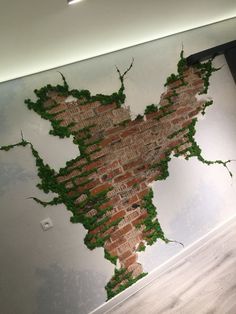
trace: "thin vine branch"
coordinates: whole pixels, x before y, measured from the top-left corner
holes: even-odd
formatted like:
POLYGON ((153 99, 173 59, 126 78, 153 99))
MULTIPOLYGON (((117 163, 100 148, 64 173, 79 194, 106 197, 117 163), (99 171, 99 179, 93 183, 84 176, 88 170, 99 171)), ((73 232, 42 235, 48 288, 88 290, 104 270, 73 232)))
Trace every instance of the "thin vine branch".
POLYGON ((43 201, 35 197, 28 197, 25 199, 32 199, 36 202, 40 204, 45 207, 51 205, 55 205, 60 204, 64 201, 59 197, 55 197, 50 201, 43 201))
POLYGON ((116 65, 116 69, 119 75, 119 77, 122 83, 123 83, 124 78, 126 74, 130 71, 133 66, 134 62, 134 58, 132 58, 132 61, 130 65, 125 71, 122 75, 118 67, 116 65))

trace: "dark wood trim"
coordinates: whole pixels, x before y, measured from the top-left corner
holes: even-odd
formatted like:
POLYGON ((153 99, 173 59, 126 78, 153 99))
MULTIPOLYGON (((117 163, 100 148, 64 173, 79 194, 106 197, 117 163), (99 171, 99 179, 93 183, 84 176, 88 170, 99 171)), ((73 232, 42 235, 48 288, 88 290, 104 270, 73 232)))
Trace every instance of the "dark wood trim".
POLYGON ((219 55, 224 54, 229 67, 235 82, 236 84, 236 40, 229 42, 200 52, 193 54, 188 57, 187 58, 187 64, 189 65, 193 65, 199 62, 207 60, 215 57, 219 55))
POLYGON ((225 57, 229 67, 232 75, 234 79, 234 80, 236 84, 236 47, 229 49, 225 52, 225 57))
POLYGON ((214 57, 221 54, 225 54, 226 51, 232 48, 236 48, 236 40, 229 42, 212 48, 205 50, 202 51, 195 54, 193 54, 188 57, 187 58, 187 64, 190 65, 196 64, 198 62, 204 61, 214 57))

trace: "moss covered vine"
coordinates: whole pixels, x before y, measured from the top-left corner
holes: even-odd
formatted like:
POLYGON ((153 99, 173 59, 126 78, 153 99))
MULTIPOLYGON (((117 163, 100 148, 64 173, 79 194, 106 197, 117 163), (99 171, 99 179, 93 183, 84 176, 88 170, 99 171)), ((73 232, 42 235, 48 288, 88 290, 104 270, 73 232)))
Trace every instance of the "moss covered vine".
POLYGON ((212 73, 217 71, 221 69, 219 68, 215 68, 212 63, 213 59, 214 58, 212 58, 207 61, 208 62, 200 63, 200 62, 195 65, 196 68, 200 71, 200 75, 203 80, 204 84, 204 88, 200 94, 205 94, 209 91, 208 90, 210 83, 209 81, 212 74, 212 73))
POLYGON ((108 260, 115 265, 117 264, 118 257, 116 256, 111 255, 107 250, 104 250, 104 257, 108 260))
POLYGON ((179 80, 181 81, 180 86, 182 85, 186 85, 187 84, 184 80, 184 70, 186 69, 187 65, 187 61, 185 57, 184 56, 184 52, 182 48, 180 55, 180 60, 178 62, 177 66, 177 70, 178 74, 176 74, 172 73, 169 77, 168 76, 164 85, 165 86, 167 86, 179 80))
MULTIPOLYGON (((80 105, 85 105, 92 102, 99 101, 103 105, 107 105, 113 103, 119 108, 125 101, 126 96, 124 92, 125 91, 124 80, 127 73, 129 72, 133 65, 134 59, 129 66, 122 75, 120 71, 117 66, 116 68, 121 84, 121 85, 118 91, 110 95, 98 94, 92 96, 89 90, 76 90, 78 89, 69 90, 69 86, 63 74, 60 72, 63 81, 63 85, 59 85, 53 86, 49 84, 39 90, 35 89, 35 93, 38 98, 36 102, 34 102, 30 99, 26 99, 25 102, 30 110, 33 110, 43 118, 50 121, 52 126, 52 130, 50 130, 50 134, 57 136, 61 138, 68 137, 76 133, 70 130, 74 126, 74 122, 65 127, 60 125, 61 121, 59 120, 55 120, 54 118, 56 114, 48 113, 47 109, 57 106, 57 102, 55 100, 50 102, 52 103, 45 109, 45 102, 50 101, 50 97, 47 95, 51 92, 55 92, 59 95, 65 97, 72 96, 76 98, 81 101, 80 105)), ((76 143, 76 139, 74 144, 82 144, 80 143, 76 143)))
MULTIPOLYGON (((98 171, 96 167, 84 171, 84 167, 91 164, 91 154, 100 150, 99 145, 103 138, 92 140, 91 129, 96 125, 90 125, 73 132, 74 122, 65 126, 61 125, 62 120, 56 120, 56 116, 64 112, 63 108, 55 113, 48 113, 48 110, 58 106, 58 102, 50 97, 50 93, 56 93, 57 96, 66 98, 72 96, 79 100, 80 107, 98 100, 102 105, 115 104, 118 109, 125 101, 124 84, 124 78, 133 65, 133 59, 130 66, 123 74, 116 68, 121 85, 118 91, 109 95, 98 94, 94 96, 87 90, 70 90, 65 78, 61 73, 63 85, 48 85, 35 91, 37 98, 36 103, 29 99, 25 100, 29 110, 33 110, 43 118, 49 120, 52 126, 51 134, 62 138, 72 136, 74 144, 78 145, 81 155, 66 163, 66 168, 61 168, 57 174, 49 165, 45 164, 37 151, 31 143, 24 140, 23 135, 19 143, 0 147, 0 150, 8 151, 17 146, 29 146, 34 157, 40 181, 36 186, 46 193, 52 192, 58 195, 49 201, 43 201, 35 197, 29 197, 43 206, 65 204, 66 208, 72 212, 71 223, 81 223, 88 232, 85 237, 84 242, 88 248, 92 250, 97 247, 104 247, 105 242, 110 238, 109 230, 116 227, 123 219, 110 220, 113 207, 109 206, 102 209, 100 208, 109 201, 108 194, 112 187, 94 195, 90 191, 89 185, 94 180, 89 176, 98 171), (75 169, 77 171, 76 175, 70 176, 75 169), (93 146, 96 147, 92 151, 88 150, 93 146), (81 162, 80 166, 75 166, 77 162, 81 162), (57 179, 66 176, 62 181, 57 179)), ((164 158, 150 167, 158 170, 156 180, 165 180, 169 175, 168 166, 173 150, 176 156, 184 155, 185 158, 196 157, 206 165, 219 164, 224 166, 232 177, 227 165, 231 160, 223 161, 219 160, 213 161, 206 160, 201 156, 201 151, 194 138, 197 119, 193 119, 191 123, 186 127, 169 134, 168 139, 172 139, 180 133, 186 131, 186 141, 192 145, 181 151, 181 144, 165 152, 164 158)), ((165 243, 174 242, 180 243, 166 238, 157 218, 157 212, 153 202, 153 192, 151 188, 148 193, 142 198, 141 207, 146 210, 148 215, 135 226, 138 228, 143 227, 143 242, 137 247, 136 252, 144 251, 147 245, 151 245, 161 238, 165 243)), ((182 49, 177 67, 178 74, 173 73, 167 78, 165 86, 172 84, 171 91, 164 99, 165 105, 150 104, 146 107, 144 114, 156 113, 155 119, 159 120, 175 111, 173 106, 178 95, 176 88, 187 84, 184 79, 184 72, 187 66, 182 49)), ((133 279, 132 272, 128 272, 126 268, 116 269, 114 275, 106 287, 108 299, 121 292, 147 274, 145 272, 133 279)), ((206 93, 209 86, 209 79, 213 71, 219 70, 212 66, 212 59, 204 63, 200 63, 195 66, 204 82, 204 87, 201 93, 206 93)), ((110 254, 106 249, 103 256, 116 266, 118 257, 110 254)), ((202 107, 201 113, 204 115, 207 107, 212 105, 213 101, 206 101, 202 107)), ((125 127, 132 120, 128 119, 116 125, 125 127)), ((137 115, 136 120, 143 120, 143 115, 137 115)), ((138 184, 134 183, 133 188, 138 188, 138 184)))
POLYGON ((115 272, 115 273, 111 280, 108 283, 105 288, 107 292, 107 294, 108 300, 112 298, 116 295, 123 291, 127 288, 135 283, 140 279, 147 275, 147 273, 143 273, 138 276, 134 278, 133 279, 132 272, 128 272, 126 268, 122 268, 118 269, 116 267, 115 272))
POLYGON ((140 224, 145 225, 145 229, 143 230, 144 234, 144 239, 148 245, 151 245, 157 241, 157 239, 161 239, 166 243, 170 242, 166 238, 163 231, 157 218, 157 213, 156 208, 152 202, 153 196, 154 196, 153 191, 154 190, 150 189, 147 195, 144 196, 143 199, 141 206, 145 209, 147 210, 148 215, 140 224))
MULTIPOLYGON (((100 234, 92 234, 88 233, 83 241, 89 249, 93 249, 97 247, 103 247, 105 242, 109 237, 109 235, 103 236, 102 234, 110 228, 116 226, 121 220, 121 218, 114 220, 116 221, 109 222, 109 217, 105 215, 112 210, 112 206, 108 206, 102 210, 98 210, 100 206, 108 201, 107 194, 110 190, 110 189, 105 190, 95 195, 92 195, 89 190, 83 192, 86 196, 86 200, 77 205, 75 201, 82 193, 76 193, 72 196, 68 196, 68 190, 64 183, 58 183, 57 178, 58 174, 47 164, 45 164, 37 151, 31 143, 23 139, 22 135, 22 140, 18 143, 11 145, 0 147, 0 150, 7 151, 18 146, 30 146, 31 152, 35 159, 38 175, 41 180, 37 185, 37 187, 47 193, 52 192, 58 194, 58 196, 49 201, 43 201, 35 197, 28 197, 32 199, 43 206, 55 205, 63 203, 72 213, 73 215, 70 219, 72 223, 82 223, 85 228, 89 231, 101 227, 100 234), (87 214, 92 209, 97 209, 97 214, 92 217, 88 217, 87 214)), ((86 175, 82 172, 83 176, 87 176, 89 172, 86 175)))

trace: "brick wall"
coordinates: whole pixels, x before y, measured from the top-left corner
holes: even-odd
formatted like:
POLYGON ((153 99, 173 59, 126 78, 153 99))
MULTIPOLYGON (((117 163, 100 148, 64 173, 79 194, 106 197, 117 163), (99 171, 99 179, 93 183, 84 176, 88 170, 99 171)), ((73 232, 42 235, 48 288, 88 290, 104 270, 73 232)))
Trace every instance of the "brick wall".
POLYGON ((50 98, 45 105, 47 112, 54 114, 54 120, 59 121, 61 126, 67 126, 77 141, 82 139, 85 146, 84 152, 89 159, 84 157, 70 162, 70 165, 64 168, 66 174, 57 176, 57 181, 68 189, 68 193, 77 209, 77 214, 86 217, 96 217, 95 227, 88 230, 88 243, 95 243, 98 238, 106 239, 104 243, 105 250, 112 256, 117 256, 121 266, 131 273, 134 278, 142 273, 142 267, 138 262, 137 249, 146 242, 153 230, 148 230, 142 222, 148 217, 149 213, 143 205, 143 199, 150 191, 149 184, 162 176, 162 170, 161 164, 171 152, 186 155, 192 144, 188 136, 188 127, 203 108, 205 102, 196 100, 195 95, 203 90, 203 81, 198 70, 189 67, 184 73, 185 86, 180 80, 168 85, 166 92, 161 95, 160 104, 160 109, 141 118, 131 121, 129 108, 117 108, 116 104, 102 105, 99 101, 81 104, 81 100, 66 102, 64 97, 60 97, 55 93, 50 93, 50 98), (93 204, 86 202, 88 194, 94 196, 99 195, 103 191, 107 191, 106 198, 100 205, 93 209, 93 204), (112 207, 97 219, 97 214, 110 206, 112 207), (58 103, 51 108, 47 105, 51 102, 58 103), (100 221, 105 221, 102 225, 96 225, 100 221), (89 129, 89 136, 85 136, 89 129), (119 221, 117 225, 111 223, 119 221), (89 172, 95 168, 95 172, 89 172), (74 126, 69 126, 72 122, 74 126))

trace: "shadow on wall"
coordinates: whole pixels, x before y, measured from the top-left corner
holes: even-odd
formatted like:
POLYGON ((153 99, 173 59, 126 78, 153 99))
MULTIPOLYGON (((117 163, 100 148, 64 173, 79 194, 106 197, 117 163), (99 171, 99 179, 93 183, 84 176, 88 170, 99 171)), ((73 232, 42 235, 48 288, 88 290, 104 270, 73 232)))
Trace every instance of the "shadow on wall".
POLYGON ((36 268, 36 276, 39 277, 42 283, 37 294, 37 314, 86 314, 103 303, 106 298, 104 286, 107 280, 105 276, 92 270, 77 271, 71 270, 63 270, 58 264, 53 264, 47 269, 36 268))

